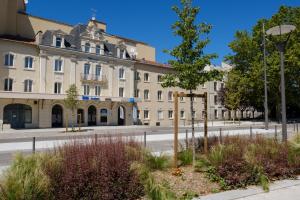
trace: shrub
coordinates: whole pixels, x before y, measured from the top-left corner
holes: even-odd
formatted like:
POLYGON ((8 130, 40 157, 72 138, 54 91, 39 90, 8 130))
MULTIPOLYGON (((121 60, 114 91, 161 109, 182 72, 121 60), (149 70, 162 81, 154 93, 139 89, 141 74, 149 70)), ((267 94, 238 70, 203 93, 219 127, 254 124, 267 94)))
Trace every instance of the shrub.
POLYGON ((245 137, 225 137, 223 141, 223 145, 214 145, 205 159, 201 159, 197 164, 196 169, 198 171, 205 171, 210 180, 220 182, 222 189, 227 188, 233 188, 244 187, 253 184, 259 184, 263 186, 264 190, 268 190, 268 185, 270 180, 282 179, 283 178, 294 177, 299 171, 300 163, 299 159, 300 157, 297 146, 297 138, 291 143, 280 143, 272 139, 268 139, 259 137, 252 139, 245 137))
POLYGON ((138 174, 142 183, 143 183, 145 192, 147 197, 152 200, 172 200, 176 199, 176 197, 174 193, 170 191, 168 184, 166 183, 161 184, 156 182, 148 167, 144 164, 133 163, 132 167, 138 174))
POLYGON ((119 138, 115 139, 111 138, 105 138, 82 143, 75 141, 55 150, 55 153, 60 155, 62 159, 59 167, 55 168, 45 165, 45 170, 50 179, 51 186, 52 186, 50 191, 54 198, 58 200, 63 199, 96 199, 111 200, 136 199, 143 195, 143 187, 139 180, 137 173, 130 169, 131 164, 134 159, 131 159, 126 152, 128 146, 135 147, 135 144, 126 142, 119 138))
POLYGON ((42 169, 42 164, 49 162, 54 162, 51 160, 56 158, 48 155, 44 155, 36 154, 31 156, 25 157, 19 153, 15 159, 11 167, 4 173, 3 178, 0 189, 0 200, 21 200, 19 199, 27 200, 36 199, 43 200, 47 200, 52 198, 49 192, 50 181, 42 169))
POLYGON ((193 160, 193 154, 191 149, 186 149, 188 150, 184 150, 178 153, 178 160, 180 161, 180 165, 188 165, 192 164, 193 160))
POLYGON ((155 155, 150 152, 145 152, 144 157, 144 161, 147 167, 152 170, 163 170, 169 167, 170 163, 170 158, 167 156, 163 154, 157 155, 155 155))

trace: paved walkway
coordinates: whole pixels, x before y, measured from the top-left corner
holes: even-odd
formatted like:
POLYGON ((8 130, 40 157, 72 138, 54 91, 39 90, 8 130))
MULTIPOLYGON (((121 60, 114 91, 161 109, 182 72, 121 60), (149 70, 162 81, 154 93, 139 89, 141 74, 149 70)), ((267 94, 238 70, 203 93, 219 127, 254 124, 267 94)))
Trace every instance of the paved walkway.
POLYGON ((297 180, 288 180, 276 181, 270 185, 270 191, 268 192, 264 192, 261 187, 255 186, 249 187, 248 189, 242 190, 233 190, 204 196, 193 200, 300 200, 300 178, 299 176, 297 180))

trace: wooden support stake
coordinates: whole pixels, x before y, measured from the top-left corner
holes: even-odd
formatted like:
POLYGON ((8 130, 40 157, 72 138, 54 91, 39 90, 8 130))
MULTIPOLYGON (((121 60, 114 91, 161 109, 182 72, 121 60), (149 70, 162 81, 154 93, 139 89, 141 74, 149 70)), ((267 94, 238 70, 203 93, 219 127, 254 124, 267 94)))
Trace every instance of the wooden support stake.
POLYGON ((177 168, 178 146, 178 93, 177 90, 174 94, 174 115, 175 113, 174 118, 174 168, 177 168))
POLYGON ((37 138, 33 137, 32 148, 32 153, 34 154, 35 153, 36 145, 36 139, 37 138))
POLYGON ((207 122, 208 124, 208 119, 206 118, 208 118, 207 114, 208 116, 207 100, 207 92, 205 92, 204 95, 204 111, 205 109, 204 115, 204 119, 205 117, 204 122, 204 151, 206 155, 208 152, 208 129, 207 122))
POLYGON ((144 145, 145 149, 147 145, 146 138, 146 132, 144 132, 144 145))
POLYGON ((79 133, 81 130, 81 120, 82 122, 81 114, 78 114, 79 120, 78 119, 79 123, 78 122, 79 133))
POLYGON ((277 125, 275 125, 275 139, 277 142, 277 125))
POLYGON ((222 128, 220 128, 219 131, 219 143, 222 144, 223 143, 222 134, 222 128))
POLYGON ((68 132, 68 112, 66 112, 66 132, 68 132))
POLYGON ((186 128, 186 151, 189 147, 189 141, 188 134, 188 130, 186 128))

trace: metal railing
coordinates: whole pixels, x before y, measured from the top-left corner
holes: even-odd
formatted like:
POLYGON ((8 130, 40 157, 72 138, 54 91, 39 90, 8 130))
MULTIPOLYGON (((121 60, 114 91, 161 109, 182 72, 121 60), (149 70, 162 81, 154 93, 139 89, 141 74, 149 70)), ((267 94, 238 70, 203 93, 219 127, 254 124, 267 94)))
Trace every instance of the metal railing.
POLYGON ((88 81, 95 82, 100 82, 104 83, 107 82, 107 79, 105 75, 90 74, 86 74, 82 73, 81 76, 81 81, 85 81, 90 82, 88 81))

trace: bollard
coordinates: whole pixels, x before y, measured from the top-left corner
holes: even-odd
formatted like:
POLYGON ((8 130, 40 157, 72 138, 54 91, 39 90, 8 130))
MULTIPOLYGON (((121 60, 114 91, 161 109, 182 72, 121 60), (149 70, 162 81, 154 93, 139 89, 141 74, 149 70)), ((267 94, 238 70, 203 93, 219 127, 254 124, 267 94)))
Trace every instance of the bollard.
POLYGON ((253 138, 252 127, 251 125, 250 127, 250 139, 252 139, 253 138))
POLYGON ((277 142, 277 125, 275 125, 275 139, 277 142))
POLYGON ((189 147, 189 143, 188 134, 188 130, 186 128, 186 151, 189 147))
POLYGON ((219 137, 219 143, 222 144, 223 143, 222 136, 222 128, 220 128, 219 137))
POLYGON ((32 146, 32 153, 34 154, 35 153, 36 145, 36 139, 37 138, 33 137, 32 146))
POLYGON ((146 141, 146 132, 144 132, 144 146, 145 148, 147 144, 146 141))

